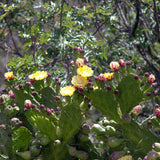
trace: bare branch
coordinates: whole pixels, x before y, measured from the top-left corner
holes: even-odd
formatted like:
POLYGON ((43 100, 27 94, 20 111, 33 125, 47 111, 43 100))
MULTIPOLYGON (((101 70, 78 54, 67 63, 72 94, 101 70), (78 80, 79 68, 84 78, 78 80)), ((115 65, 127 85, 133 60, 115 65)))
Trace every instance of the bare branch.
POLYGON ((156 14, 158 14, 156 8, 156 4, 155 0, 153 0, 154 10, 154 15, 156 23, 157 39, 160 44, 160 33, 159 29, 160 29, 159 23, 160 23, 158 19, 158 15, 156 14))

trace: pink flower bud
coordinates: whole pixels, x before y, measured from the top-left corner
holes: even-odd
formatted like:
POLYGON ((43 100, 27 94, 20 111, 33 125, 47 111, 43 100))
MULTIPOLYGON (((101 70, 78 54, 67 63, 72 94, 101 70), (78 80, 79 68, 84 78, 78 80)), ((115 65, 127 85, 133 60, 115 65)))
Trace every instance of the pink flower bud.
POLYGON ((155 107, 158 108, 159 108, 159 104, 155 104, 155 107))
POLYGON ((69 64, 72 65, 74 65, 74 61, 72 59, 69 64))
POLYGON ((119 65, 122 67, 126 66, 125 61, 122 59, 119 60, 119 65))
POLYGON ((25 100, 25 107, 28 109, 32 107, 32 102, 29 100, 25 100))
POLYGON ((129 60, 126 64, 127 65, 131 65, 132 64, 129 60))
POLYGON ((160 109, 158 107, 155 111, 155 114, 157 118, 160 118, 160 109))
POLYGON ((15 95, 11 89, 8 94, 9 97, 15 99, 15 95))
POLYGON ((100 74, 98 77, 98 81, 100 82, 104 82, 105 81, 105 77, 104 74, 100 74))
POLYGON ((82 67, 83 67, 84 63, 84 59, 80 58, 79 57, 76 61, 76 64, 77 68, 82 67))
POLYGON ((135 74, 134 79, 139 79, 139 77, 140 76, 136 75, 135 74))
POLYGON ((111 70, 114 72, 118 71, 119 69, 119 63, 117 62, 111 62, 110 65, 111 70))
POLYGON ((153 92, 156 97, 158 95, 158 91, 157 90, 153 90, 155 91, 153 92))
POLYGON ((149 77, 149 73, 147 72, 146 72, 143 74, 147 77, 149 77))
POLYGON ((155 81, 155 77, 152 73, 151 75, 149 75, 147 82, 151 84, 155 81))
POLYGON ((138 115, 142 112, 142 108, 141 105, 139 105, 135 106, 132 110, 132 114, 133 113, 137 115, 138 115))

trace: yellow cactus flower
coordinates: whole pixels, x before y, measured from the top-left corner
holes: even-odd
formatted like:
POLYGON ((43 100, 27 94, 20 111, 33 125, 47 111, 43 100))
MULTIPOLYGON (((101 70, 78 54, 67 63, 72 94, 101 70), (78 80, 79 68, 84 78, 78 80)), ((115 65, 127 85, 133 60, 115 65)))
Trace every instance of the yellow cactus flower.
POLYGON ((93 70, 91 68, 86 65, 84 65, 84 66, 77 69, 77 74, 83 77, 91 77, 93 74, 93 70))
POLYGON ((106 80, 110 81, 111 80, 113 79, 114 74, 112 73, 105 73, 104 75, 106 80))
POLYGON ((155 77, 152 73, 151 75, 149 75, 147 82, 151 84, 155 81, 155 77))
POLYGON ((119 70, 119 63, 117 62, 111 62, 110 65, 111 70, 114 72, 119 70))
POLYGON ((36 73, 29 75, 29 79, 32 81, 33 80, 42 80, 46 78, 47 76, 48 78, 48 75, 46 71, 37 71, 36 73))
POLYGON ((132 156, 131 155, 127 155, 125 156, 124 156, 118 159, 119 160, 132 160, 132 156))
POLYGON ((77 68, 82 67, 83 67, 84 63, 84 60, 82 58, 78 58, 76 61, 76 64, 77 68))
POLYGON ((83 77, 79 75, 72 77, 72 81, 71 82, 74 86, 79 88, 80 87, 85 87, 88 83, 88 82, 87 78, 83 77))
POLYGON ((75 90, 75 88, 71 86, 67 86, 60 89, 60 94, 63 96, 72 96, 75 90))
POLYGON ((9 80, 15 79, 14 78, 13 72, 6 72, 4 75, 5 78, 9 80))

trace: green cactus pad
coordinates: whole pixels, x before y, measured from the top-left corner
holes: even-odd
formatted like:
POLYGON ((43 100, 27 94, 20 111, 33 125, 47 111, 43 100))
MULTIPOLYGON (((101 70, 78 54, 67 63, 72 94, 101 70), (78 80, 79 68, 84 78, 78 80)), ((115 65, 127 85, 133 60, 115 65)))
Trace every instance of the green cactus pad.
POLYGON ((35 120, 36 126, 41 133, 47 136, 49 136, 47 137, 54 141, 56 138, 57 140, 56 132, 56 128, 54 124, 47 118, 43 117, 36 117, 35 120))
POLYGON ((142 93, 140 89, 140 81, 134 79, 134 75, 131 75, 131 74, 127 76, 122 79, 118 86, 119 94, 118 96, 119 100, 120 107, 122 114, 126 113, 130 113, 129 112, 133 107, 137 105, 141 102, 143 97, 142 93))
POLYGON ((32 138, 31 132, 26 128, 25 127, 21 127, 19 128, 13 132, 13 147, 15 154, 17 150, 23 150, 23 151, 27 150, 30 143, 30 141, 32 138))
POLYGON ((65 142, 68 142, 72 136, 74 136, 78 131, 81 126, 82 120, 82 115, 80 109, 81 108, 77 108, 79 107, 72 105, 74 104, 70 104, 66 106, 62 109, 62 111, 59 124, 60 130, 62 134, 62 137, 65 142))

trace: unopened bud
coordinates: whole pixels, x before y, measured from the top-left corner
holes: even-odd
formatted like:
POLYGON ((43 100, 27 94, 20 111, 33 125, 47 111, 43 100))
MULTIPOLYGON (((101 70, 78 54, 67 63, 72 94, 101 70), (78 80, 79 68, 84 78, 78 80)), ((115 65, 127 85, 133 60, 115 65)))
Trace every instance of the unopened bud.
POLYGON ((25 100, 25 107, 28 109, 32 107, 32 102, 29 100, 25 100))

